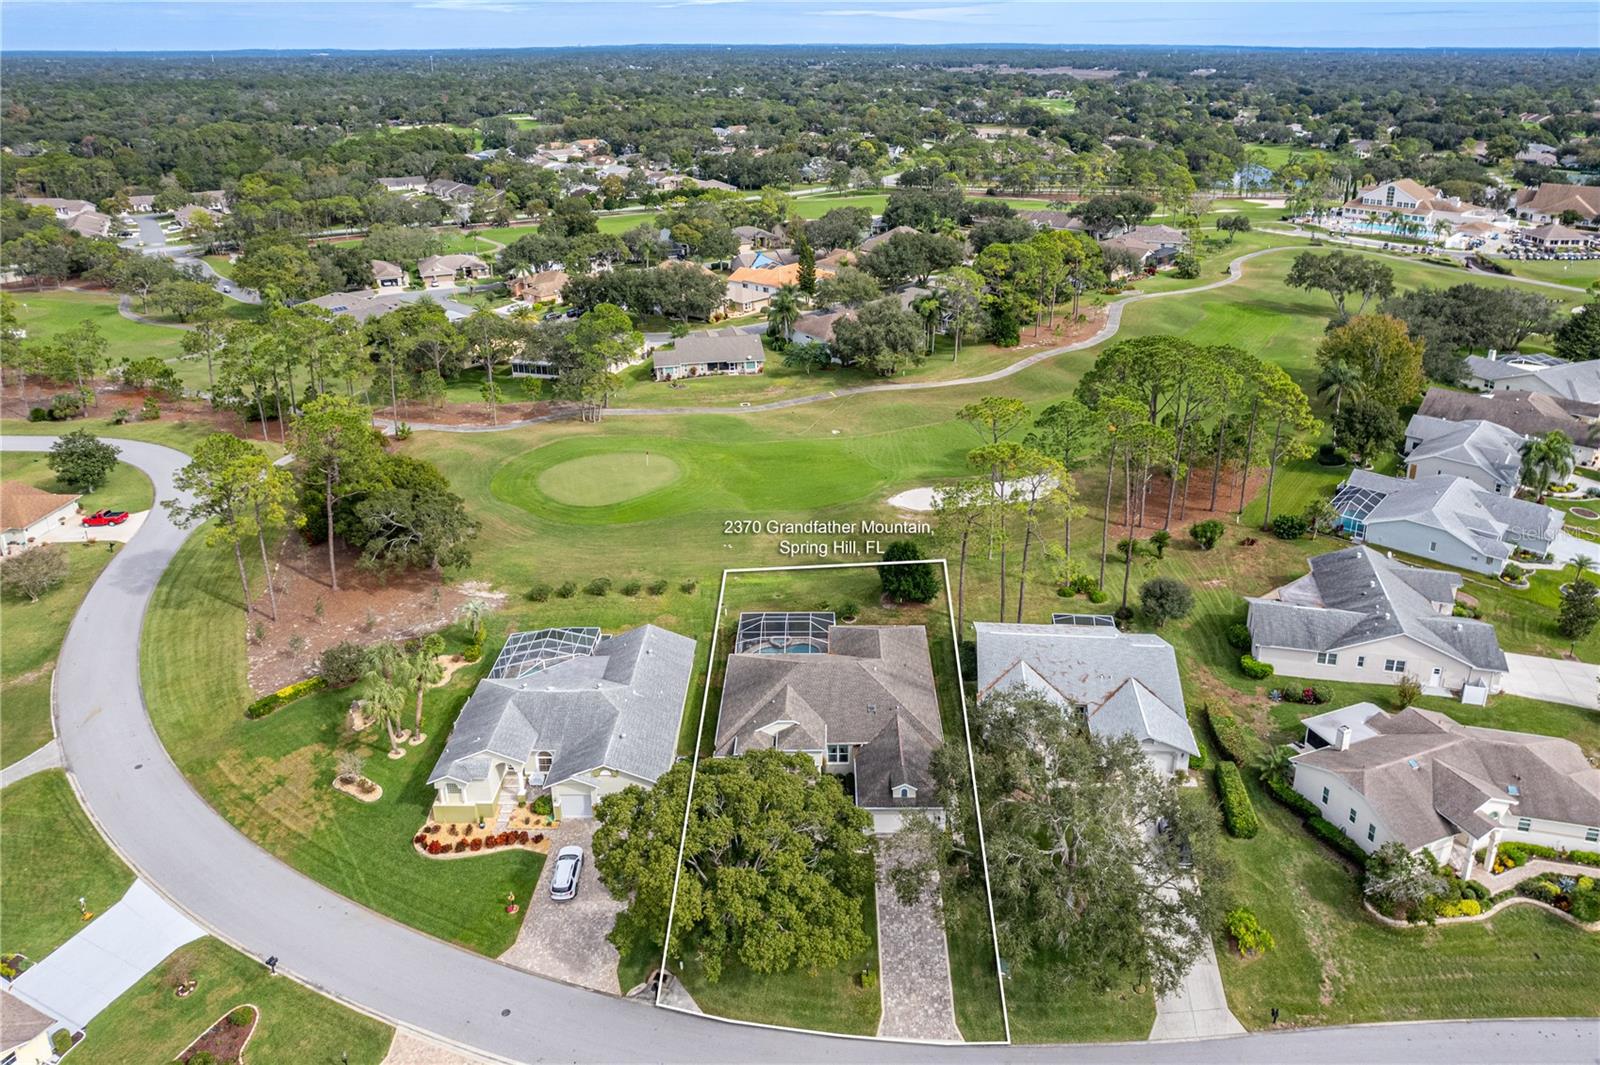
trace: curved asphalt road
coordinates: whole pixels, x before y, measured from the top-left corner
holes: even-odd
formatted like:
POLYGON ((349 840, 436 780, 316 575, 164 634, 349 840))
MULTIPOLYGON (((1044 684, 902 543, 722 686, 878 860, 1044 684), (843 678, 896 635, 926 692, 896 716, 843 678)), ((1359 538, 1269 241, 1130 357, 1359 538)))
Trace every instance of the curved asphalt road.
MULTIPOLYGON (((1333 1061, 1458 1063, 1471 1060, 1593 1062, 1600 1047, 1600 1022, 1567 1020, 1456 1022, 1282 1032, 1199 1043, 1014 1048, 938 1047, 858 1041, 730 1025, 609 997, 532 976, 404 927, 309 880, 252 843, 206 804, 167 756, 145 711, 139 684, 140 629, 157 581, 187 536, 159 505, 92 586, 70 628, 59 659, 56 722, 69 772, 95 824, 139 875, 214 934, 255 957, 277 954, 282 972, 370 1014, 509 1061, 860 1062, 982 1061, 1263 1063, 1333 1061)), ((172 477, 187 457, 162 445, 118 440, 123 458, 151 476, 158 501, 176 497, 172 477)), ((54 437, 0 437, 0 450, 44 451, 54 437)))

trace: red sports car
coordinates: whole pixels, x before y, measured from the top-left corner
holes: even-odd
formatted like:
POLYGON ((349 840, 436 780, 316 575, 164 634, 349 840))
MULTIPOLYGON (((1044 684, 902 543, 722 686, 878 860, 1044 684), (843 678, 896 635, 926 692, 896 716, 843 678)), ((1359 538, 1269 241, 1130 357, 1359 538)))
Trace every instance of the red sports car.
POLYGON ((129 513, 125 511, 101 510, 83 519, 82 525, 90 527, 98 527, 120 525, 128 519, 129 513))

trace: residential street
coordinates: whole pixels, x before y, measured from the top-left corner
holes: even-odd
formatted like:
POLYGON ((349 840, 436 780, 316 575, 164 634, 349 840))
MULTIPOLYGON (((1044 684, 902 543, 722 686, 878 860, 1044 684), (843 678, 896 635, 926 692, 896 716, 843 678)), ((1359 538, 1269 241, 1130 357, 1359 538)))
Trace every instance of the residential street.
MULTIPOLYGON (((66 762, 97 825, 139 875, 202 926, 255 957, 279 956, 280 972, 377 1016, 510 1061, 863 1062, 963 1061, 1272 1063, 1521 1061, 1594 1062, 1600 1042, 1600 1020, 1485 1021, 1304 1030, 1203 1043, 1029 1048, 929 1047, 839 1039, 715 1023, 544 980, 416 932, 323 888, 257 847, 206 805, 163 750, 142 702, 139 684, 139 626, 158 579, 188 534, 172 524, 165 508, 156 507, 135 539, 118 553, 89 592, 66 638, 59 660, 58 719, 66 762)), ((160 500, 176 497, 172 477, 187 457, 172 449, 132 440, 119 442, 123 458, 150 474, 160 500)), ((46 451, 54 437, 0 438, 0 449, 46 451)))

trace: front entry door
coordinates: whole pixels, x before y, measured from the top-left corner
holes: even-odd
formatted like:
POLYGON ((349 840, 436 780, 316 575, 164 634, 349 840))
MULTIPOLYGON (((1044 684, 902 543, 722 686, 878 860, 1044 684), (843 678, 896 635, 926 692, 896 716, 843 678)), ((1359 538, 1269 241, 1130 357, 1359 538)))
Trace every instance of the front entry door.
POLYGON ((1442 668, 1436 667, 1431 670, 1430 685, 1434 687, 1440 687, 1442 684, 1442 668))

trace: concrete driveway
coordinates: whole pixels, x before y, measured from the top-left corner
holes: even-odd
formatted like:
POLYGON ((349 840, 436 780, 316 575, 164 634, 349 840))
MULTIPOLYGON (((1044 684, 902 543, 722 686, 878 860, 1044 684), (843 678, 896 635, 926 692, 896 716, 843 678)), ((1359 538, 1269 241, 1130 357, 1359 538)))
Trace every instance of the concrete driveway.
POLYGON ((121 900, 87 924, 66 943, 17 978, 11 988, 15 995, 81 1029, 106 1007, 176 949, 204 934, 203 930, 140 879, 135 881, 121 900))
POLYGON ((611 897, 600 882, 593 861, 592 838, 597 822, 591 818, 568 819, 550 832, 551 847, 533 895, 525 903, 529 909, 515 944, 498 960, 525 971, 610 994, 621 995, 617 972, 619 953, 607 938, 623 905, 611 897), (563 846, 580 845, 586 854, 576 898, 558 902, 550 898, 550 883, 557 853, 563 846))
POLYGON ((1592 710, 1600 708, 1600 667, 1594 664, 1508 652, 1505 656, 1509 667, 1503 681, 1503 692, 1592 710))
POLYGON ((140 530, 150 511, 130 512, 128 519, 120 525, 111 526, 89 527, 83 524, 84 515, 73 515, 63 524, 44 533, 40 538, 41 542, 86 544, 91 540, 100 543, 110 542, 127 543, 140 530))

